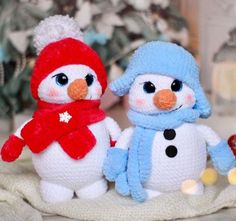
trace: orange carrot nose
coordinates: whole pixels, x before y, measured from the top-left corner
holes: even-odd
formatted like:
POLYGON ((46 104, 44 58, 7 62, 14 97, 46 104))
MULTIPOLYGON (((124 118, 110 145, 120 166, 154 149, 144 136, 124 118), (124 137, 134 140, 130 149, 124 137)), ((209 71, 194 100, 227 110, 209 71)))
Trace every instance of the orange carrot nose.
POLYGON ((79 100, 84 99, 87 95, 88 91, 88 87, 86 81, 83 79, 79 79, 75 80, 71 83, 70 84, 67 90, 67 92, 69 96, 70 97, 74 100, 79 100))
POLYGON ((154 95, 153 101, 154 105, 158 108, 162 110, 168 110, 172 108, 176 105, 176 101, 177 99, 175 93, 168 89, 164 89, 159 91, 154 95))

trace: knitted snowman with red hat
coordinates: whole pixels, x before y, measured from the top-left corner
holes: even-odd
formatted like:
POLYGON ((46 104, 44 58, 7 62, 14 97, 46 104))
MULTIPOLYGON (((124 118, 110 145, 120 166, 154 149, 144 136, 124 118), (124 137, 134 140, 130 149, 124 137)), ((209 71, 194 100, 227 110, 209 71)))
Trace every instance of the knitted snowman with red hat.
POLYGON ((3 160, 9 162, 16 160, 21 153, 24 146, 27 145, 32 152, 32 158, 34 166, 38 174, 41 178, 40 185, 40 191, 43 199, 47 202, 53 203, 68 200, 72 198, 75 192, 78 197, 87 199, 97 197, 105 193, 107 189, 107 183, 102 174, 102 166, 107 150, 117 139, 120 133, 120 128, 114 120, 106 116, 104 112, 99 109, 100 98, 106 88, 107 84, 105 68, 96 52, 84 43, 82 34, 76 22, 67 16, 61 16, 57 15, 48 18, 43 21, 36 27, 34 35, 34 43, 38 53, 38 57, 33 72, 31 82, 31 89, 33 97, 38 101, 38 109, 33 115, 32 119, 28 121, 13 134, 8 139, 1 149, 1 155, 3 160))

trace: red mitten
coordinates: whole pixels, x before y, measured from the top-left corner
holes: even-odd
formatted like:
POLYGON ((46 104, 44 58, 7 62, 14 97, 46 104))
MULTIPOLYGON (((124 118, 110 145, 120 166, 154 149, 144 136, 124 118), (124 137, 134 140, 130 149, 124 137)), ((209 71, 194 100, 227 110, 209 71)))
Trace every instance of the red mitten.
POLYGON ((231 136, 230 136, 228 140, 228 143, 235 156, 236 156, 236 134, 231 136))
POLYGON ((23 140, 14 135, 10 135, 9 138, 4 144, 1 150, 1 156, 3 161, 11 162, 12 161, 16 160, 20 155, 22 151, 25 144, 23 140))
POLYGON ((112 141, 114 140, 110 139, 110 146, 113 147, 114 147, 117 141, 112 141))

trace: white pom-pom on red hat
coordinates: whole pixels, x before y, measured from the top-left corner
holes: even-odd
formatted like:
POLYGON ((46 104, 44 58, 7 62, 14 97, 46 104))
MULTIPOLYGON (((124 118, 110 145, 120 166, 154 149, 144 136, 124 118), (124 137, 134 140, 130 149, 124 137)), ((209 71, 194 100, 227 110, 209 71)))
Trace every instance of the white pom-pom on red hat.
POLYGON ((34 33, 34 37, 33 42, 38 54, 42 51, 41 50, 51 43, 61 40, 65 38, 71 38, 83 41, 83 34, 80 29, 79 24, 73 19, 68 16, 56 15, 47 18, 40 22, 38 26, 35 28, 34 33))

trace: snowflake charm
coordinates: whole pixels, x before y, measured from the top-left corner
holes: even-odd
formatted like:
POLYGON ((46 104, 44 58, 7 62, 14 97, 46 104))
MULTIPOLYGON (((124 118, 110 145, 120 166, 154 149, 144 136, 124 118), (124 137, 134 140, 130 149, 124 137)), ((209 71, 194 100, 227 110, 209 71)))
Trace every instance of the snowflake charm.
POLYGON ((72 117, 67 111, 63 113, 61 113, 59 114, 60 122, 63 122, 68 123, 72 117))

